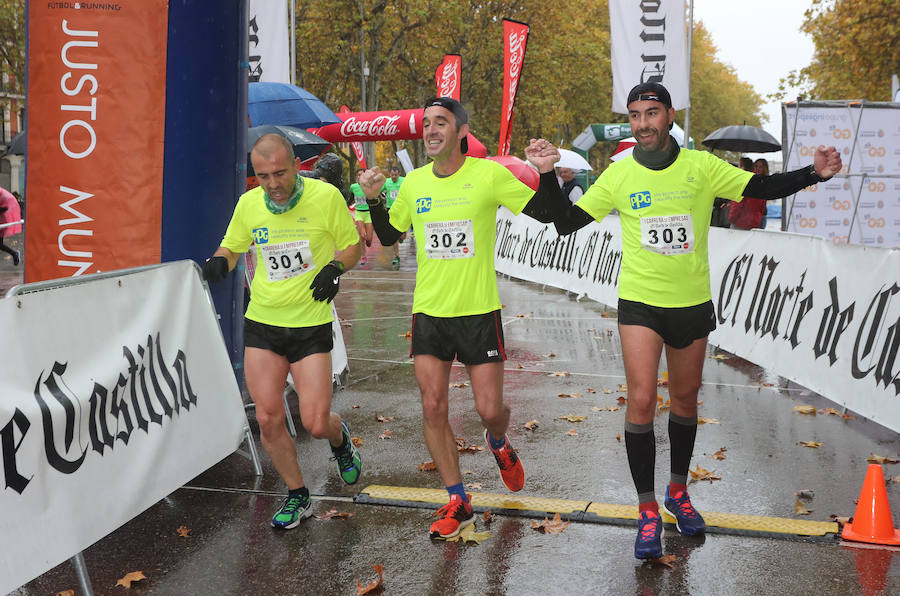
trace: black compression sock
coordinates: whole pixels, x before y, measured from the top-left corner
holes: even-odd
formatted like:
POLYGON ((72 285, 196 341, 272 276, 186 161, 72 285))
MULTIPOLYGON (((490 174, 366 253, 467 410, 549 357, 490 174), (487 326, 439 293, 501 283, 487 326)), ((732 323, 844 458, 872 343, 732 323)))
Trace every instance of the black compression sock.
POLYGON ((644 425, 639 425, 625 422, 625 439, 627 455, 633 481, 640 500, 646 500, 655 495, 654 480, 656 446, 655 445, 655 436, 652 423, 644 425))
POLYGON ((678 484, 686 484, 697 431, 697 416, 689 417, 682 417, 670 412, 668 426, 668 431, 670 442, 671 463, 670 467, 671 477, 671 482, 678 484))

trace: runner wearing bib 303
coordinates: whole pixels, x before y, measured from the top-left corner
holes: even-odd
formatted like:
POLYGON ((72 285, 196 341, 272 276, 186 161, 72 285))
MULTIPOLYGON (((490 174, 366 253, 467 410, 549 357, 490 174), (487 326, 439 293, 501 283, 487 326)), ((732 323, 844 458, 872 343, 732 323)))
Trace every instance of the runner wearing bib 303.
POLYGON ((666 350, 671 405, 668 428, 671 457, 671 475, 664 502, 665 510, 676 519, 678 530, 687 535, 704 534, 706 526, 687 494, 687 476, 697 431, 697 403, 708 336, 717 324, 711 297, 708 258, 709 225, 715 197, 741 201, 744 195, 775 200, 836 174, 841 168, 840 154, 832 147, 816 150, 814 166, 775 176, 761 176, 743 171, 706 152, 681 149, 669 134, 675 114, 668 91, 659 83, 643 83, 630 90, 627 103, 631 127, 637 141, 633 155, 612 164, 574 205, 558 192, 552 203, 554 224, 563 236, 617 209, 622 230, 622 266, 619 278, 619 326, 628 391, 625 424, 626 451, 639 502, 639 526, 634 553, 638 559, 662 557, 662 525, 654 487, 655 453, 654 418, 656 407, 658 369, 662 350, 666 350))

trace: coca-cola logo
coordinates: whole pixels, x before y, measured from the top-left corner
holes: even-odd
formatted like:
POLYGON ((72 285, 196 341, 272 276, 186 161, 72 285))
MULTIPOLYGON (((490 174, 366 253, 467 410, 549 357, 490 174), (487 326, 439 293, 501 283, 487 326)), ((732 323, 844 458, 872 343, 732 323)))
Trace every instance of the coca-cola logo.
POLYGON ((340 128, 341 135, 345 137, 359 136, 360 137, 369 136, 384 137, 397 135, 399 132, 399 128, 396 123, 399 119, 399 115, 390 116, 386 115, 382 115, 369 120, 360 120, 353 116, 344 121, 340 128))
POLYGON ((444 97, 452 97, 457 87, 457 71, 455 62, 449 62, 444 65, 440 77, 439 96, 444 97))
POLYGON ((509 72, 510 76, 516 78, 519 76, 522 63, 524 56, 524 51, 525 41, 527 37, 527 30, 517 34, 512 32, 509 36, 510 51, 509 72))

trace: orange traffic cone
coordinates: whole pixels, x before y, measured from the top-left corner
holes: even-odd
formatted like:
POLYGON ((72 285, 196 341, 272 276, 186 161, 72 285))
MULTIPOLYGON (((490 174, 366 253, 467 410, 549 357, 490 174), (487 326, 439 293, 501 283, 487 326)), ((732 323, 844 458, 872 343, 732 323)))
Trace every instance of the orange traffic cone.
POLYGON ((900 530, 895 529, 886 490, 882 467, 876 464, 869 464, 852 523, 846 524, 842 533, 843 539, 875 544, 890 545, 900 545, 900 530))

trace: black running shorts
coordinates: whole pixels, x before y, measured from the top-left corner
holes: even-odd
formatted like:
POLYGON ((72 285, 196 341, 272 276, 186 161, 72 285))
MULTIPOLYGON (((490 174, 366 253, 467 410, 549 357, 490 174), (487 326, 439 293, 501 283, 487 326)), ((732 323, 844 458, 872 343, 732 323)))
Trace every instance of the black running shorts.
POLYGON ((503 333, 499 310, 483 314, 455 317, 433 317, 423 313, 414 313, 412 320, 412 332, 410 356, 420 355, 431 355, 443 361, 451 361, 455 359, 464 364, 481 364, 491 362, 501 362, 506 360, 503 333))
POLYGON ((333 346, 332 323, 327 323, 315 326, 294 328, 281 327, 264 324, 245 318, 244 329, 244 346, 249 347, 264 349, 285 357, 289 363, 294 363, 307 356, 318 353, 326 353, 331 352, 333 346))
POLYGON ((619 298, 618 303, 618 324, 623 325, 637 325, 650 328, 662 337, 666 345, 678 349, 687 347, 695 340, 707 337, 716 327, 716 319, 713 304, 709 301, 695 306, 670 308, 652 306, 639 302, 619 298))

